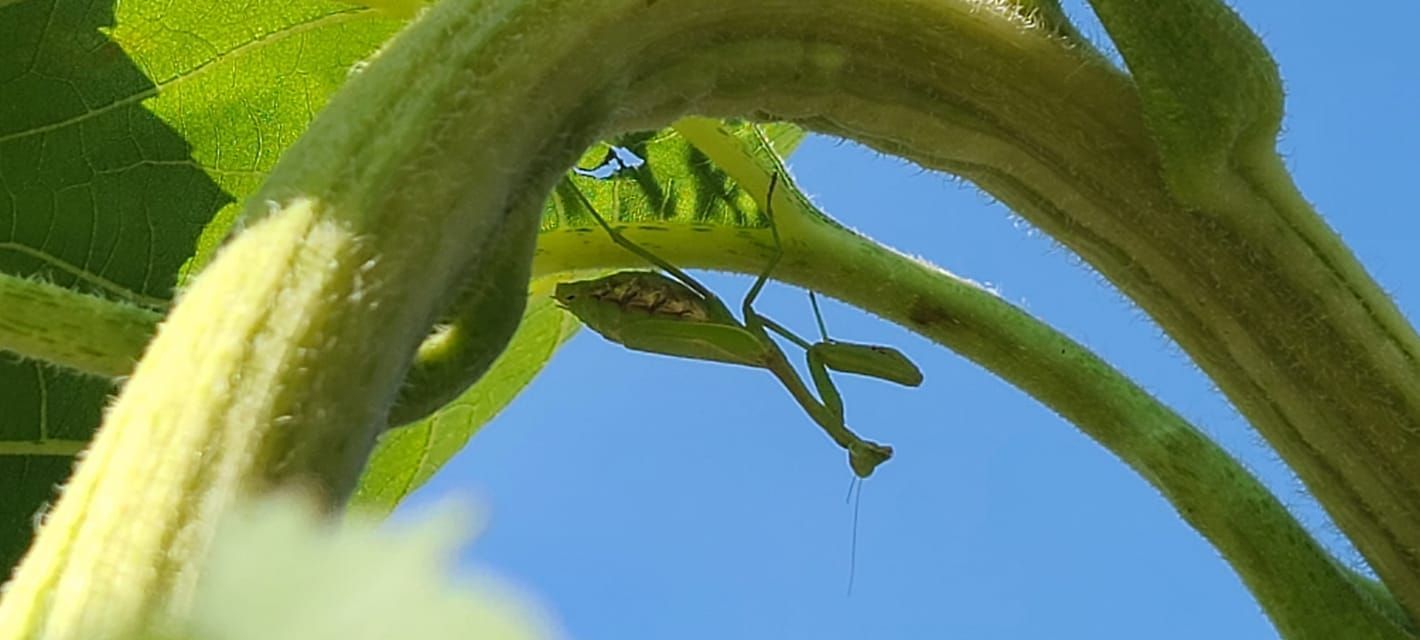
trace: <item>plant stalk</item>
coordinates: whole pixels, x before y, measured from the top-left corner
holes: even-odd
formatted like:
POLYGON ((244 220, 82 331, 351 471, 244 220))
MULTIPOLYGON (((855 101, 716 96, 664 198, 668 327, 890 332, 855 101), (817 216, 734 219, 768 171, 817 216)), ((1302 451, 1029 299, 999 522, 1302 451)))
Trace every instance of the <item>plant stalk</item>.
MULTIPOLYGON (((1285 175, 1267 172, 1240 214, 1182 205, 1169 191, 1129 79, 1077 42, 1003 3, 894 0, 685 0, 681 1, 443 0, 410 26, 334 99, 249 202, 245 232, 198 278, 151 345, 0 605, 0 638, 101 638, 126 633, 153 616, 182 613, 217 517, 243 492, 300 486, 334 509, 350 489, 420 340, 483 256, 510 241, 526 248, 521 265, 530 263, 538 203, 586 145, 610 133, 661 127, 684 113, 788 119, 972 179, 1085 258, 1156 318, 1278 449, 1413 614, 1420 601, 1420 390, 1417 337, 1331 234, 1299 202, 1285 175)), ((901 310, 915 325, 953 327, 953 316, 927 300, 901 310)), ((520 294, 488 302, 486 318, 507 318, 524 303, 520 294)), ((512 330, 500 327, 483 338, 498 347, 512 330)))

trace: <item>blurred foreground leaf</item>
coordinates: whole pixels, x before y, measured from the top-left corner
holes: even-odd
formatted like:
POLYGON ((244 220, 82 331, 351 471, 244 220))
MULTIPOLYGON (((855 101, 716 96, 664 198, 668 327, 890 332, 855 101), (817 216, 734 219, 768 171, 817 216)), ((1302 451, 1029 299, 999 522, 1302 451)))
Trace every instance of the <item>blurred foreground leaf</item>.
POLYGON ((547 623, 524 598, 486 578, 455 582, 448 573, 467 527, 465 520, 447 513, 424 519, 406 531, 390 531, 371 520, 350 519, 340 526, 319 519, 299 501, 288 497, 249 504, 228 520, 219 533, 196 593, 192 617, 179 631, 158 637, 191 640, 380 640, 407 638, 423 640, 461 640, 469 638, 530 639, 554 637, 547 623))

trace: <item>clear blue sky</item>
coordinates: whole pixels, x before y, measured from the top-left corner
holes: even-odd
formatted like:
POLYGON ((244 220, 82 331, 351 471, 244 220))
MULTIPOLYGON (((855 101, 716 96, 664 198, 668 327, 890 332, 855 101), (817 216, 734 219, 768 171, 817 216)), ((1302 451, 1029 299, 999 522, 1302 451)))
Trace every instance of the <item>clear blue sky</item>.
MULTIPOLYGON (((1228 566, 1141 478, 1035 401, 962 358, 835 302, 826 309, 830 332, 843 339, 896 344, 921 364, 927 380, 917 391, 852 379, 843 382, 850 423, 866 436, 893 444, 899 454, 868 481, 862 494, 854 591, 847 595, 853 512, 843 501, 850 476, 843 457, 764 372, 632 353, 582 331, 533 384, 403 511, 455 496, 481 504, 489 517, 486 532, 462 556, 465 567, 491 570, 539 597, 570 636, 580 638, 1090 638, 1268 638, 1277 636, 1228 566)), ((1155 325, 1073 256, 968 185, 846 143, 815 136, 790 160, 795 175, 826 212, 880 240, 983 283, 1105 356, 1246 461, 1324 540, 1353 562, 1360 561, 1276 458, 1155 325)), ((1416 257, 1420 84, 1415 31, 1420 5, 1397 1, 1384 6, 1248 0, 1236 4, 1278 58, 1290 97, 1281 149, 1303 190, 1412 319, 1420 317, 1420 257, 1416 257)), ((813 320, 802 292, 779 286, 760 307, 767 313, 810 334, 813 320)), ((707 282, 727 299, 739 299, 749 280, 708 275, 707 282)))

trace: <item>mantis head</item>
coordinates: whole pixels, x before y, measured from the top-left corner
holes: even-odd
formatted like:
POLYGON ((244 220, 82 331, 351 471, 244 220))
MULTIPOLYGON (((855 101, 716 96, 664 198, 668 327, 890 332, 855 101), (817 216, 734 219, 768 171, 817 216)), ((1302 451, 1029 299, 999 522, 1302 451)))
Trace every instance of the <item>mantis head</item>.
POLYGON ((864 441, 849 446, 848 450, 850 467, 859 478, 866 478, 870 476, 877 466, 891 458, 893 454, 892 446, 882 445, 864 441))

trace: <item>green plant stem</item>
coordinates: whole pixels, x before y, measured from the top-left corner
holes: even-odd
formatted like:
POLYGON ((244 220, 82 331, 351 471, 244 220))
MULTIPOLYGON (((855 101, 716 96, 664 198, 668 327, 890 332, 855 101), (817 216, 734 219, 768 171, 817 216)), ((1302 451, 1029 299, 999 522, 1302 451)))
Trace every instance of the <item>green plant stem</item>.
MULTIPOLYGON (((1391 604, 1357 588, 1355 572, 1339 565, 1256 479, 1212 441, 1085 348, 1014 307, 989 300, 995 296, 968 283, 933 277, 929 268, 879 249, 838 250, 817 255, 833 243, 805 239, 812 252, 784 270, 784 277, 793 280, 796 273, 815 273, 814 279, 830 284, 825 292, 860 306, 876 298, 873 311, 987 366, 1069 420, 1136 470, 1168 499, 1181 516, 1216 547, 1240 575, 1285 638, 1401 638, 1410 636, 1396 621, 1403 618, 1391 604)), ((826 226, 818 226, 814 235, 842 233, 826 226)))
POLYGON ((704 29, 712 43, 645 81, 674 105, 688 90, 673 79, 690 73, 706 88, 698 110, 711 115, 745 113, 734 97, 757 95, 760 112, 861 141, 882 150, 971 179, 1088 261, 1142 307, 1186 350, 1296 472, 1414 617, 1420 610, 1420 367, 1420 338, 1337 238, 1305 203, 1273 154, 1251 158, 1215 180, 1215 198, 1191 200, 1226 204, 1222 209, 1181 202, 1171 192, 1129 79, 1082 56, 1053 56, 1043 41, 1001 48, 993 38, 978 39, 963 19, 945 28, 939 17, 917 15, 921 27, 901 21, 912 13, 879 8, 875 15, 860 15, 853 34, 823 34, 834 10, 811 17, 767 19, 781 38, 802 43, 796 58, 833 64, 826 90, 809 70, 775 87, 794 86, 798 98, 756 93, 773 64, 743 61, 755 49, 759 60, 775 60, 775 48, 704 29), (740 61, 737 71, 707 78, 693 70, 715 58, 740 61), (794 38, 795 29, 815 32, 819 38, 794 38), (877 44, 858 38, 876 32, 877 44), (989 50, 991 61, 975 58, 989 50))
MULTIPOLYGON (((792 119, 972 179, 1088 260, 1161 323, 1275 445, 1412 612, 1420 601, 1420 441, 1420 372, 1416 372, 1417 339, 1327 230, 1291 199, 1257 198, 1243 217, 1178 204, 1167 190, 1129 79, 1087 50, 995 3, 888 0, 684 0, 680 2, 539 0, 444 1, 419 18, 336 97, 282 161, 248 207, 248 229, 197 279, 151 346, 0 604, 0 637, 97 638, 124 632, 153 614, 182 611, 215 521, 241 492, 300 485, 334 507, 351 487, 413 352, 479 255, 507 241, 531 245, 537 203, 591 140, 615 132, 659 127, 688 112, 792 119)), ((952 316, 929 299, 892 311, 910 322, 954 330, 952 316)), ((1262 195, 1293 192, 1285 176, 1271 175, 1262 195)), ((1076 381, 1039 381, 1046 396, 1076 381)), ((512 329, 484 338, 498 345, 512 329)))
MULTIPOLYGON (((1081 346, 1000 298, 950 274, 879 247, 835 225, 806 223, 813 215, 793 210, 794 199, 778 203, 789 252, 777 275, 784 280, 833 294, 970 357, 1069 419, 1147 478, 1236 568, 1281 630, 1292 630, 1286 637, 1308 637, 1308 633, 1333 634, 1375 627, 1374 608, 1387 609, 1387 593, 1369 594, 1369 581, 1333 561, 1274 497, 1237 462, 1177 415, 1081 346), (894 284, 886 289, 874 283, 881 277, 894 284), (861 256, 845 265, 840 256, 861 256)), ((677 263, 754 274, 767 256, 768 232, 716 231, 684 231, 671 227, 649 236, 677 263)), ((538 276, 564 279, 581 270, 636 266, 619 247, 598 240, 588 243, 586 234, 566 230, 547 232, 534 270, 538 276)), ((2 453, 74 455, 84 443, 64 443, 56 448, 55 443, 10 443, 2 453)), ((78 321, 98 309, 100 316, 128 306, 60 290, 61 294, 85 299, 86 304, 70 307, 68 317, 78 321)), ((104 360, 118 362, 136 358, 142 346, 113 347, 104 360)), ((683 122, 680 128, 699 143, 707 142, 704 133, 683 122)))
MULTIPOLYGON (((800 199, 788 197, 777 204, 791 254, 778 276, 816 290, 825 290, 962 353, 1046 403, 1127 462, 1168 497, 1175 507, 1235 565, 1280 628, 1293 630, 1287 637, 1306 637, 1299 630, 1334 633, 1343 628, 1354 634, 1366 624, 1319 605, 1329 603, 1340 611, 1365 616, 1373 603, 1389 614, 1395 603, 1369 580, 1332 561, 1276 499, 1239 464, 1197 430, 1087 350, 1007 302, 952 275, 886 250, 835 225, 816 221, 817 214, 800 199), (846 265, 834 256, 872 256, 846 265), (895 284, 886 290, 873 286, 879 277, 895 284), (933 301, 905 311, 907 301, 933 301), (932 316, 951 320, 944 324, 923 321, 932 316)), ((754 273, 767 258, 768 232, 723 230, 687 232, 671 225, 652 236, 677 263, 754 273)), ((566 229, 546 233, 534 271, 538 277, 565 280, 580 271, 644 265, 627 261, 625 252, 593 236, 566 229)), ((706 118, 678 120, 676 129, 718 161, 741 183, 767 189, 768 175, 780 170, 706 118)), ((43 284, 63 296, 55 303, 82 301, 67 309, 66 317, 87 327, 86 315, 107 316, 132 308, 43 284)), ((454 329, 422 344, 420 358, 439 363, 458 361, 459 344, 477 343, 454 329)), ((467 379, 466 371, 427 367, 414 387, 454 389, 467 379), (439 382, 440 373, 452 380, 439 382)), ((106 353, 105 361, 130 362, 137 359, 139 346, 89 342, 84 351, 106 353)), ((17 453, 75 454, 82 443, 18 445, 17 453)), ((134 335, 150 335, 157 315, 149 313, 148 324, 134 335)), ((90 334, 72 333, 58 337, 82 341, 90 334)))
POLYGON ((521 305, 502 304, 508 300, 518 300, 528 294, 526 254, 529 250, 526 241, 494 245, 480 255, 479 263, 467 268, 469 273, 478 273, 479 277, 469 279, 460 289, 457 298, 445 315, 448 322, 432 335, 423 340, 387 417, 387 422, 391 427, 413 422, 429 415, 457 397, 484 374, 499 356, 513 329, 519 324, 524 310, 521 305))
POLYGON ((16 441, 8 441, 0 442, 0 455, 72 457, 80 453, 89 443, 88 441, 46 439, 32 442, 16 441))
MULTIPOLYGON (((1080 388, 1052 397, 998 363, 977 360, 1054 408, 1141 473, 1166 495, 1180 512, 1228 558, 1286 637, 1326 638, 1341 632, 1353 637, 1413 634, 1415 626, 1393 597, 1377 582, 1341 566, 1324 579, 1321 572, 1337 564, 1253 477, 1207 438, 1116 371, 1099 381, 1118 385, 1118 397, 1094 398, 1073 406, 1058 405, 1057 401, 1076 401, 1083 395, 1080 388), (1179 444, 1172 454, 1138 449, 1133 438, 1120 436, 1113 424, 1088 420, 1092 411, 1103 404, 1133 398, 1148 402, 1152 411, 1171 417, 1170 434, 1159 434, 1179 444), (1342 611, 1372 603, 1377 610, 1362 614, 1364 618, 1379 612, 1405 631, 1383 624, 1349 627, 1349 622, 1335 623, 1337 619, 1350 619, 1325 607, 1343 603, 1342 611), (1237 523, 1251 501, 1253 508, 1268 512, 1261 517, 1262 529, 1248 533, 1237 523), (1202 456, 1217 483, 1196 483, 1197 478, 1177 470, 1196 466, 1193 456, 1202 456), (1234 503, 1182 499, 1183 494, 1216 496, 1233 494, 1234 503), (1272 549, 1271 535, 1254 536, 1262 531, 1295 541, 1272 549), (1323 580, 1324 585, 1310 590, 1310 598, 1296 592, 1315 581, 1323 580), (1298 572, 1278 571, 1280 567, 1291 567, 1298 572), (1231 529, 1230 533, 1218 534, 1219 527, 1231 529), (1297 560, 1307 554, 1311 562, 1297 560)), ((765 139, 751 144, 723 129, 716 121, 700 118, 682 118, 672 126, 756 196, 762 198, 772 175, 788 171, 765 139)), ((821 215, 791 184, 777 201, 778 210, 788 212, 789 229, 805 227, 835 236, 853 235, 821 215)), ((1049 337, 1039 355, 1025 358, 1039 364, 1054 363, 1054 341, 1070 342, 1043 324, 1006 340, 1009 345, 1033 333, 1049 337)), ((1016 318, 1028 326, 1032 321, 1021 311, 1002 302, 993 315, 1016 318)), ((1072 341, 1073 353, 1099 368, 1109 366, 1072 341)), ((806 245, 815 254, 831 243, 819 232, 806 245)), ((1050 376, 1090 376, 1092 371, 1069 372, 1067 367, 1049 367, 1050 376)), ((933 297, 927 290, 909 294, 909 299, 949 301, 950 297, 933 297)), ((866 253, 885 251, 880 247, 855 251, 845 246, 837 253, 859 257, 866 253)), ((893 269, 867 269, 884 278, 893 269)), ((1151 438, 1149 430, 1135 428, 1137 437, 1151 438)), ((972 330, 974 335, 991 335, 990 331, 972 330)), ((901 271, 921 266, 906 262, 901 271)), ((1071 351, 1061 347, 1061 357, 1071 351)), ((943 337, 927 335, 941 342, 943 337)))
MULTIPOLYGON (((793 210, 798 201, 787 196, 774 204, 786 253, 775 278, 826 293, 918 333, 982 365, 1051 408, 1116 455, 1159 490, 1185 520, 1214 545, 1239 574, 1285 638, 1406 638, 1410 626, 1390 595, 1372 581, 1337 562, 1257 479, 1208 437, 1084 347, 976 284, 878 245, 835 224, 793 210)), ((622 230, 635 241, 654 242, 664 258, 682 266, 755 274, 769 255, 769 231, 683 229, 670 226, 646 233, 633 225, 622 230)), ((534 273, 540 275, 569 271, 642 267, 614 245, 571 230, 544 232, 534 273)), ((744 181, 765 188, 767 177, 744 181)))
POLYGON ((105 376, 128 375, 155 330, 160 317, 158 313, 123 302, 103 299, 45 282, 0 273, 0 333, 0 349, 51 363, 105 376))
MULTIPOLYGON (((0 350, 91 375, 116 378, 129 375, 163 319, 160 313, 121 301, 99 297, 41 281, 0 274, 0 341, 0 350)), ((488 295, 506 296, 510 293, 495 288, 503 279, 494 279, 491 287, 478 282, 469 283, 449 313, 449 322, 422 342, 394 404, 390 408, 388 423, 393 426, 419 420, 457 396, 483 373, 499 353, 481 334, 486 320, 476 315, 488 295)), ((69 443, 76 446, 37 449, 24 443, 0 443, 0 455, 22 455, 36 451, 54 451, 43 455, 75 455, 84 443, 69 443)))

